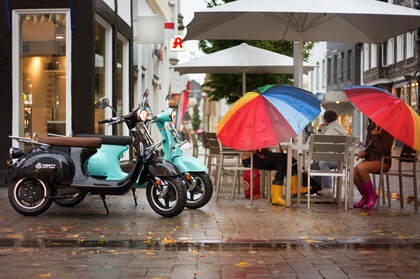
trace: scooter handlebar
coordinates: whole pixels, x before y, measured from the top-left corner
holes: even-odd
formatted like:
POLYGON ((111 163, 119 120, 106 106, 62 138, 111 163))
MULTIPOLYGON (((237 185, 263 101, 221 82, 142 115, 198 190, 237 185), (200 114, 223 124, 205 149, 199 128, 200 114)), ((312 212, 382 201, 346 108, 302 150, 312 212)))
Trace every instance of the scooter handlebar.
POLYGON ((112 122, 112 120, 110 119, 106 119, 102 120, 99 120, 98 122, 99 124, 103 124, 112 122))
POLYGON ((118 117, 114 117, 106 119, 103 120, 99 120, 98 123, 101 124, 109 123, 111 125, 122 123, 124 120, 124 118, 118 117))

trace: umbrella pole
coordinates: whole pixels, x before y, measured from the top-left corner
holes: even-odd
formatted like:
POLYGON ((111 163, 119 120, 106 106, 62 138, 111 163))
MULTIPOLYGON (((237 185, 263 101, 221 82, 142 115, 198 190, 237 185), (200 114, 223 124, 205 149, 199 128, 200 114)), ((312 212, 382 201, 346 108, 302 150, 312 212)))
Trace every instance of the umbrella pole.
POLYGON ((246 72, 242 72, 242 96, 244 96, 246 92, 246 72))
MULTIPOLYGON (((303 88, 303 47, 304 43, 303 38, 303 33, 300 33, 300 37, 299 40, 294 42, 293 54, 294 66, 294 86, 299 88, 303 88)), ((292 165, 292 147, 290 146, 287 151, 287 174, 286 179, 287 183, 286 192, 286 206, 291 206, 291 187, 292 165)), ((302 153, 303 136, 302 131, 298 136, 298 149, 297 156, 302 153)), ((302 183, 302 177, 300 161, 298 157, 298 184, 302 183)))

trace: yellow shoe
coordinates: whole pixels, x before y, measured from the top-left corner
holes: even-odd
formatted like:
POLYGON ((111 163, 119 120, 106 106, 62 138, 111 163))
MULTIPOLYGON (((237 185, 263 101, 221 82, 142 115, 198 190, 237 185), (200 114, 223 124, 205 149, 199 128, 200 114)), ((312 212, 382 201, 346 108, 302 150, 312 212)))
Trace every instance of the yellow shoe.
POLYGON ((272 204, 275 205, 280 205, 284 206, 286 205, 286 201, 283 199, 282 194, 282 185, 277 185, 273 184, 272 187, 272 204))
MULTIPOLYGON (((298 177, 297 175, 293 175, 291 179, 291 190, 293 195, 296 195, 298 191, 298 177)), ((308 190, 307 187, 302 187, 301 185, 301 191, 300 191, 302 194, 307 193, 308 190)))

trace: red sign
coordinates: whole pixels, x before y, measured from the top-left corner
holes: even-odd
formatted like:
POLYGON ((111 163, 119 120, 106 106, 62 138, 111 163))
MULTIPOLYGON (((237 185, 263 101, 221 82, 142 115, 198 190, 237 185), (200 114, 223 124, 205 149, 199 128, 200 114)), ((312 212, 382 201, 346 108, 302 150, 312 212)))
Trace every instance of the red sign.
POLYGON ((184 46, 182 38, 180 36, 176 36, 173 40, 170 40, 170 50, 173 51, 185 51, 184 46))

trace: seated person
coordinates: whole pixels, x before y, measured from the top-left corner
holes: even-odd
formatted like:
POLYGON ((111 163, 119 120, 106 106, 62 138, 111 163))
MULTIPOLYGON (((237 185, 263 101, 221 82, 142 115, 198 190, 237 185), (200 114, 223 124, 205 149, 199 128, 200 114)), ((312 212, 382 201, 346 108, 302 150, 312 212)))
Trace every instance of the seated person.
MULTIPOLYGON (((361 201, 353 205, 357 208, 365 207, 367 209, 371 208, 376 204, 377 196, 369 175, 371 173, 380 173, 382 156, 387 156, 391 155, 391 150, 395 139, 387 132, 378 126, 371 120, 369 118, 369 124, 367 128, 367 136, 366 141, 367 143, 365 149, 359 152, 358 157, 364 159, 354 168, 354 182, 362 197, 361 201)), ((391 166, 391 159, 385 159, 383 168, 384 172, 388 172, 391 166)))
MULTIPOLYGON (((285 205, 285 201, 282 196, 282 186, 284 178, 287 172, 287 154, 280 152, 272 152, 267 149, 261 149, 251 153, 253 153, 253 165, 255 169, 276 170, 275 177, 272 183, 272 205, 285 205)), ((292 194, 297 194, 297 166, 296 161, 293 157, 292 162, 292 194)), ((250 153, 242 153, 241 156, 243 166, 249 167, 251 162, 250 153)), ((306 187, 301 187, 301 193, 306 193, 307 191, 306 187)), ((317 183, 315 181, 310 183, 312 184, 312 189, 315 189, 314 185, 317 183)), ((303 178, 304 186, 307 180, 308 179, 303 178)))
MULTIPOLYGON (((332 110, 326 110, 323 116, 324 121, 321 126, 322 128, 321 133, 325 135, 346 135, 345 129, 338 123, 337 118, 337 113, 332 110)), ((323 184, 323 189, 317 193, 323 195, 332 195, 332 180, 330 176, 314 176, 314 178, 321 186, 321 179, 323 184)), ((326 170, 337 169, 337 161, 320 161, 312 164, 311 168, 313 169, 326 170)))

